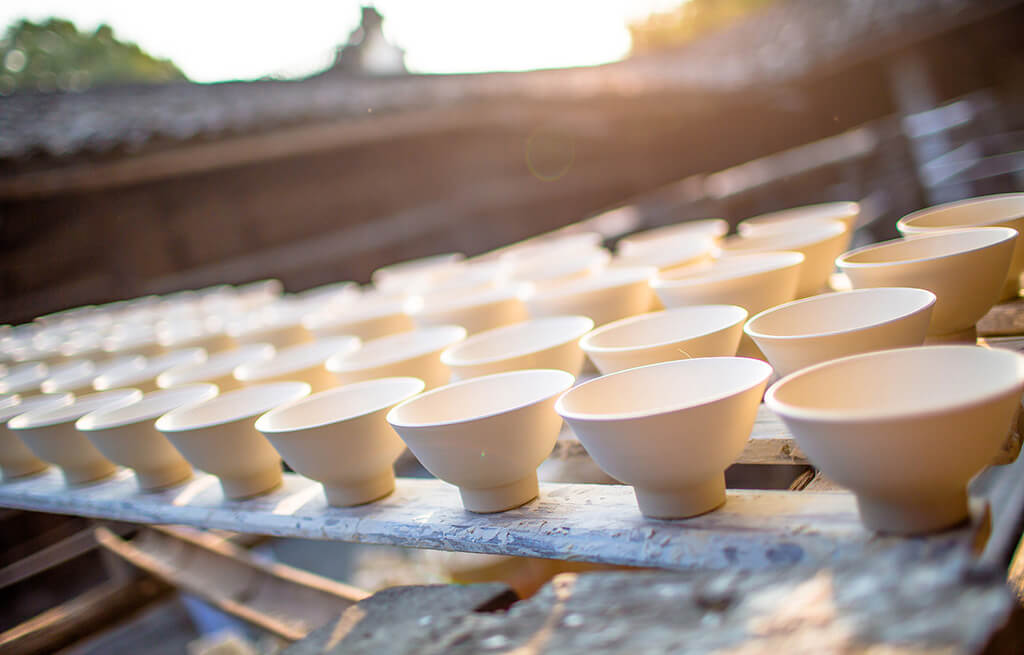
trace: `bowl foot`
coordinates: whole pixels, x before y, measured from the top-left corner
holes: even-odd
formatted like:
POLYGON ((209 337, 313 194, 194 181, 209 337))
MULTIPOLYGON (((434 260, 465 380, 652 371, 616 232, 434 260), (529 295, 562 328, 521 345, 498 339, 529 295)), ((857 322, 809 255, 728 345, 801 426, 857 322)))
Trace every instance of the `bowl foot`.
POLYGON ((965 488, 953 492, 933 493, 926 496, 920 495, 896 499, 880 499, 857 495, 858 507, 862 522, 870 529, 877 532, 905 535, 910 535, 936 532, 953 527, 965 521, 968 517, 968 500, 965 488))
POLYGON ((21 477, 32 475, 46 470, 49 466, 45 461, 34 458, 13 462, 6 463, 0 467, 0 471, 5 481, 21 477))
POLYGON ((649 518, 668 519, 685 518, 695 516, 709 512, 724 504, 726 499, 724 474, 720 473, 712 478, 694 485, 670 490, 652 490, 633 487, 641 513, 649 518))
POLYGON ((976 326, 972 326, 969 328, 959 332, 940 335, 929 335, 925 338, 924 345, 936 345, 958 343, 965 343, 976 344, 978 336, 976 326))
POLYGON ((355 483, 341 485, 324 483, 325 496, 329 505, 340 507, 352 506, 365 504, 382 498, 392 493, 395 487, 395 477, 393 471, 389 469, 384 473, 375 477, 355 483))
POLYGON ((62 468, 61 470, 66 484, 70 486, 84 484, 100 480, 111 476, 116 472, 117 468, 113 463, 104 459, 82 466, 73 468, 62 468))
POLYGON ((246 477, 220 478, 220 482, 225 496, 230 499, 242 499, 266 493, 278 487, 282 481, 282 472, 280 466, 276 465, 275 467, 246 477))
POLYGON ((145 491, 149 491, 156 490, 176 485, 192 477, 193 472, 191 466, 185 462, 181 462, 155 471, 145 471, 135 470, 136 477, 140 490, 145 491))
POLYGON ((539 495, 538 477, 534 474, 528 477, 508 485, 484 489, 459 488, 464 508, 469 511, 479 513, 490 513, 503 511, 523 505, 539 495))

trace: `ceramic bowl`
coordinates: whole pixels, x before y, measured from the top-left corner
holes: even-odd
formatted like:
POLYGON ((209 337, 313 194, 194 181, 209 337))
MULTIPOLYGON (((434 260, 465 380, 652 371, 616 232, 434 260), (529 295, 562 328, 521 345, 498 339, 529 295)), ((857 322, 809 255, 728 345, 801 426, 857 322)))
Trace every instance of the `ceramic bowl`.
POLYGON ((190 319, 161 325, 157 330, 158 342, 168 352, 193 348, 201 348, 209 354, 215 354, 235 347, 236 343, 224 330, 224 326, 214 321, 198 319, 190 319))
POLYGON ((56 464, 62 471, 66 483, 70 485, 86 483, 108 477, 116 471, 115 464, 102 455, 88 439, 75 429, 74 424, 82 416, 102 408, 115 408, 135 402, 142 397, 142 392, 136 389, 120 389, 77 397, 70 404, 36 409, 14 417, 8 423, 8 429, 12 430, 39 459, 56 464))
POLYGON ((312 341, 315 336, 303 326, 303 316, 298 312, 285 311, 283 313, 230 324, 226 327, 226 332, 238 345, 244 345, 262 343, 269 343, 277 349, 281 349, 312 341))
POLYGON ((404 311, 404 302, 400 299, 378 299, 372 298, 361 298, 342 308, 330 308, 308 315, 304 320, 304 326, 317 338, 324 338, 342 336, 354 336, 366 341, 394 334, 413 330, 415 326, 412 320, 404 311))
POLYGON ((656 272, 654 268, 644 267, 640 268, 620 268, 609 269, 589 277, 542 289, 531 287, 524 288, 520 295, 526 306, 529 316, 534 319, 553 316, 580 315, 590 317, 598 326, 620 319, 650 311, 654 300, 649 282, 656 272))
MULTIPOLYGON (((1007 193, 971 198, 930 207, 907 215, 898 221, 897 228, 904 236, 930 233, 940 230, 973 227, 993 226, 1012 228, 1019 232, 1024 231, 1024 193, 1007 193)), ((1017 239, 1007 276, 1000 298, 1002 300, 1014 298, 1019 295, 1021 274, 1024 269, 1024 239, 1017 239)))
POLYGON ((450 271, 458 269, 465 258, 464 254, 456 252, 440 254, 399 262, 378 268, 370 275, 374 286, 383 290, 387 287, 400 288, 414 278, 420 277, 425 274, 444 274, 450 271))
POLYGON ((45 470, 49 465, 36 456, 13 431, 8 429, 8 422, 18 415, 38 410, 45 410, 70 405, 73 401, 73 395, 68 393, 62 394, 47 394, 24 398, 14 396, 5 401, 0 408, 0 472, 5 480, 33 474, 45 470))
POLYGON ((659 247, 663 242, 676 240, 681 237, 701 237, 708 238, 717 243, 729 230, 729 223, 722 219, 701 219, 691 220, 634 233, 619 240, 616 246, 617 252, 627 256, 647 250, 652 247, 659 247))
POLYGON ((537 468, 553 449, 563 421, 554 410, 555 399, 573 384, 575 377, 564 371, 533 369, 479 377, 445 386, 416 396, 394 407, 387 415, 387 420, 426 469, 438 478, 458 486, 466 510, 484 513, 504 511, 524 504, 538 495, 537 468))
POLYGON ((334 337, 279 350, 269 359, 245 363, 236 368, 233 374, 238 381, 246 385, 271 382, 300 381, 309 384, 316 393, 337 385, 335 377, 324 367, 326 360, 335 355, 346 355, 359 349, 361 342, 357 337, 334 337))
MULTIPOLYGON (((92 382, 98 373, 96 364, 90 360, 74 360, 50 367, 47 378, 38 386, 43 393, 54 393, 69 392, 77 395, 90 392, 92 388, 92 382)), ((135 359, 128 355, 128 360, 135 359)))
POLYGON ((736 229, 741 236, 755 236, 761 234, 769 234, 781 231, 798 230, 816 222, 840 221, 845 225, 847 233, 852 234, 861 211, 858 202, 838 201, 802 206, 763 214, 740 221, 736 229))
POLYGON ((657 518, 681 518, 709 512, 725 502, 724 470, 739 456, 749 438, 764 389, 773 368, 760 360, 732 357, 713 357, 668 362, 631 369, 585 382, 562 395, 555 407, 599 466, 611 476, 633 486, 642 515, 657 518))
POLYGON ((279 486, 282 480, 281 459, 277 452, 255 428, 256 419, 265 412, 309 395, 310 385, 300 382, 282 382, 273 384, 255 385, 226 393, 201 403, 170 411, 156 420, 156 429, 163 433, 186 459, 195 467, 217 476, 226 497, 232 499, 246 498, 268 492, 279 486))
POLYGON ((276 351, 270 344, 250 344, 211 356, 204 362, 177 366, 167 370, 157 376, 156 381, 158 387, 164 389, 203 382, 208 382, 217 385, 221 392, 237 389, 244 385, 232 375, 235 369, 247 363, 267 361, 272 358, 276 351))
POLYGON ((1024 357, 1012 351, 961 345, 942 345, 890 350, 862 354, 822 363, 786 377, 771 387, 765 397, 766 405, 781 417, 810 461, 832 480, 856 493, 862 522, 875 531, 903 534, 925 533, 948 528, 963 521, 968 515, 966 484, 971 477, 991 462, 1008 436, 1024 387, 1024 357))
POLYGON ((602 234, 595 232, 583 232, 571 234, 550 233, 533 237, 519 242, 508 245, 475 258, 474 262, 497 260, 506 271, 528 262, 541 261, 553 254, 564 255, 568 253, 586 253, 601 249, 603 240, 602 234))
POLYGON ((854 288, 893 286, 917 287, 931 291, 937 296, 928 336, 955 339, 966 332, 966 341, 974 341, 974 325, 999 298, 1017 239, 1017 232, 1009 228, 989 227, 945 231, 871 245, 848 252, 837 259, 837 265, 849 278, 854 288))
POLYGON ((441 352, 450 346, 466 338, 466 330, 460 326, 448 325, 431 327, 393 335, 365 342, 360 350, 333 356, 326 361, 326 369, 332 373, 340 384, 347 384, 384 377, 415 377, 424 381, 427 389, 447 384, 450 377, 450 371, 441 361, 441 352))
POLYGON ((671 239, 663 239, 640 246, 634 246, 631 252, 618 252, 610 264, 614 267, 626 267, 649 266, 661 271, 684 268, 712 262, 715 249, 715 241, 705 236, 690 236, 684 235, 671 239))
POLYGON ((406 446, 387 422, 386 414, 397 404, 421 392, 425 384, 417 378, 398 377, 371 380, 328 390, 289 404, 266 413, 257 420, 256 427, 271 443, 294 470, 323 484, 328 504, 336 506, 352 506, 370 502, 390 494, 395 488, 394 463, 406 446))
POLYGON ((661 272, 651 282, 651 287, 666 308, 708 304, 730 304, 742 307, 752 315, 794 299, 796 294, 800 268, 804 260, 803 254, 798 252, 767 252, 755 254, 735 256, 717 260, 707 267, 698 269, 661 272))
POLYGON ((32 361, 19 364, 9 367, 7 374, 0 379, 0 393, 9 394, 22 394, 34 392, 38 392, 41 384, 49 377, 49 368, 45 363, 32 361))
POLYGON ((525 306, 514 290, 504 289, 473 294, 453 293, 449 294, 414 297, 407 306, 407 311, 418 328, 445 325, 461 325, 470 334, 523 321, 529 318, 525 306))
POLYGON ((604 270, 611 260, 611 253, 602 248, 567 250, 554 247, 545 247, 531 257, 520 258, 513 264, 508 263, 507 258, 503 258, 497 280, 498 285, 512 286, 526 282, 538 287, 558 284, 575 279, 584 278, 604 270))
POLYGON ((843 223, 836 221, 810 224, 798 230, 779 232, 747 237, 730 237, 722 242, 722 257, 743 254, 776 251, 798 251, 806 258, 800 268, 796 297, 804 297, 812 295, 826 288, 831 274, 834 270, 836 257, 840 255, 848 244, 849 236, 843 223))
POLYGON ((921 345, 925 339, 936 298, 930 291, 914 288, 882 287, 824 294, 781 305, 758 314, 746 323, 744 330, 756 343, 780 376, 822 362, 864 352, 921 345))
POLYGON ((734 305, 702 305, 649 313, 610 323, 589 333, 581 339, 580 345, 603 375, 631 368, 672 360, 735 355, 742 333, 742 326, 747 317, 747 311, 734 305))
POLYGON ((207 351, 198 347, 173 350, 149 359, 138 359, 101 371, 92 381, 92 387, 98 391, 127 387, 137 388, 146 393, 155 391, 159 388, 156 381, 159 375, 174 368, 204 363, 207 359, 207 351))
POLYGON ((140 489, 145 491, 163 488, 183 482, 192 476, 192 468, 161 432, 156 430, 155 423, 160 416, 175 409, 208 400, 218 394, 217 386, 210 384, 198 384, 145 393, 137 402, 114 408, 102 408, 79 418, 75 425, 103 455, 114 463, 133 469, 140 489))
POLYGON ((138 356, 151 357, 161 354, 164 350, 153 330, 147 326, 140 329, 127 330, 107 338, 103 341, 103 349, 110 357, 121 356, 138 356))
POLYGON ((537 368, 565 370, 577 377, 584 363, 584 354, 579 345, 580 338, 592 329, 594 324, 591 318, 583 316, 557 316, 531 320, 478 333, 461 342, 449 347, 441 353, 441 362, 452 371, 452 381, 517 370, 537 368))

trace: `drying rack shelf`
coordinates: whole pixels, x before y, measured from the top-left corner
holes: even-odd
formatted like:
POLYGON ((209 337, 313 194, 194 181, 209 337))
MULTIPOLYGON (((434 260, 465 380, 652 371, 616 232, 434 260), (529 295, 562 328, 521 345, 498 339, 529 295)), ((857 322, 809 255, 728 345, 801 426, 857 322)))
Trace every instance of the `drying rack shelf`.
POLYGON ((259 534, 445 550, 523 556, 671 569, 736 567, 758 569, 791 564, 829 562, 896 547, 926 551, 960 549, 966 554, 977 552, 988 525, 988 507, 982 500, 972 504, 972 522, 955 530, 920 538, 885 537, 866 531, 858 520, 855 499, 847 492, 804 492, 728 490, 728 501, 721 509, 695 518, 672 521, 648 520, 638 513, 631 487, 619 485, 541 483, 541 497, 520 508, 488 516, 464 511, 456 488, 435 479, 400 478, 395 493, 381 501, 354 508, 327 507, 321 485, 295 474, 286 474, 283 486, 268 495, 244 501, 225 501, 215 477, 200 473, 188 483, 157 493, 139 493, 133 474, 125 469, 100 483, 69 489, 55 468, 36 476, 0 484, 0 506, 134 523, 175 524, 259 534))

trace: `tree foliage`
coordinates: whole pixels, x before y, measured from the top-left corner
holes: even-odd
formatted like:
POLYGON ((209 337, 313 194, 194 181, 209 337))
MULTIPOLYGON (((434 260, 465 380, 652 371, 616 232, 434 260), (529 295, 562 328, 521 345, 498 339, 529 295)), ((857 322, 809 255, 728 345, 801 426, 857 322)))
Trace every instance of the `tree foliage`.
POLYGON ((61 91, 81 90, 93 86, 124 83, 158 83, 186 79, 183 74, 171 61, 154 58, 140 49, 138 45, 117 40, 111 27, 102 24, 92 33, 79 31, 71 21, 54 18, 38 24, 23 19, 9 26, 0 44, 0 93, 8 93, 16 90, 61 91))
POLYGON ((634 54, 659 50, 678 46, 705 34, 721 28, 752 11, 772 3, 775 0, 687 0, 674 9, 665 12, 652 14, 645 19, 629 26, 632 39, 632 50, 634 54))

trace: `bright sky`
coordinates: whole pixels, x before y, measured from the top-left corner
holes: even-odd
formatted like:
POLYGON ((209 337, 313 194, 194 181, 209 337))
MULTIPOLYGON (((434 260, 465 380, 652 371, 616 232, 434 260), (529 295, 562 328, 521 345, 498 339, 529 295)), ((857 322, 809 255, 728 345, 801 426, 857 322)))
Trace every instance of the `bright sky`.
POLYGON ((92 30, 103 21, 112 26, 118 39, 135 42, 154 56, 169 58, 196 82, 254 78, 266 75, 302 76, 324 68, 332 59, 336 45, 345 41, 358 22, 361 4, 374 4, 385 17, 385 35, 394 43, 406 50, 406 65, 411 71, 436 73, 516 70, 598 64, 620 59, 629 51, 630 41, 626 24, 651 12, 678 5, 682 0, 375 0, 285 0, 177 0, 173 2, 151 2, 143 0, 1 0, 0 5, 0 29, 21 17, 37 21, 53 15, 72 20, 81 29, 92 30))

